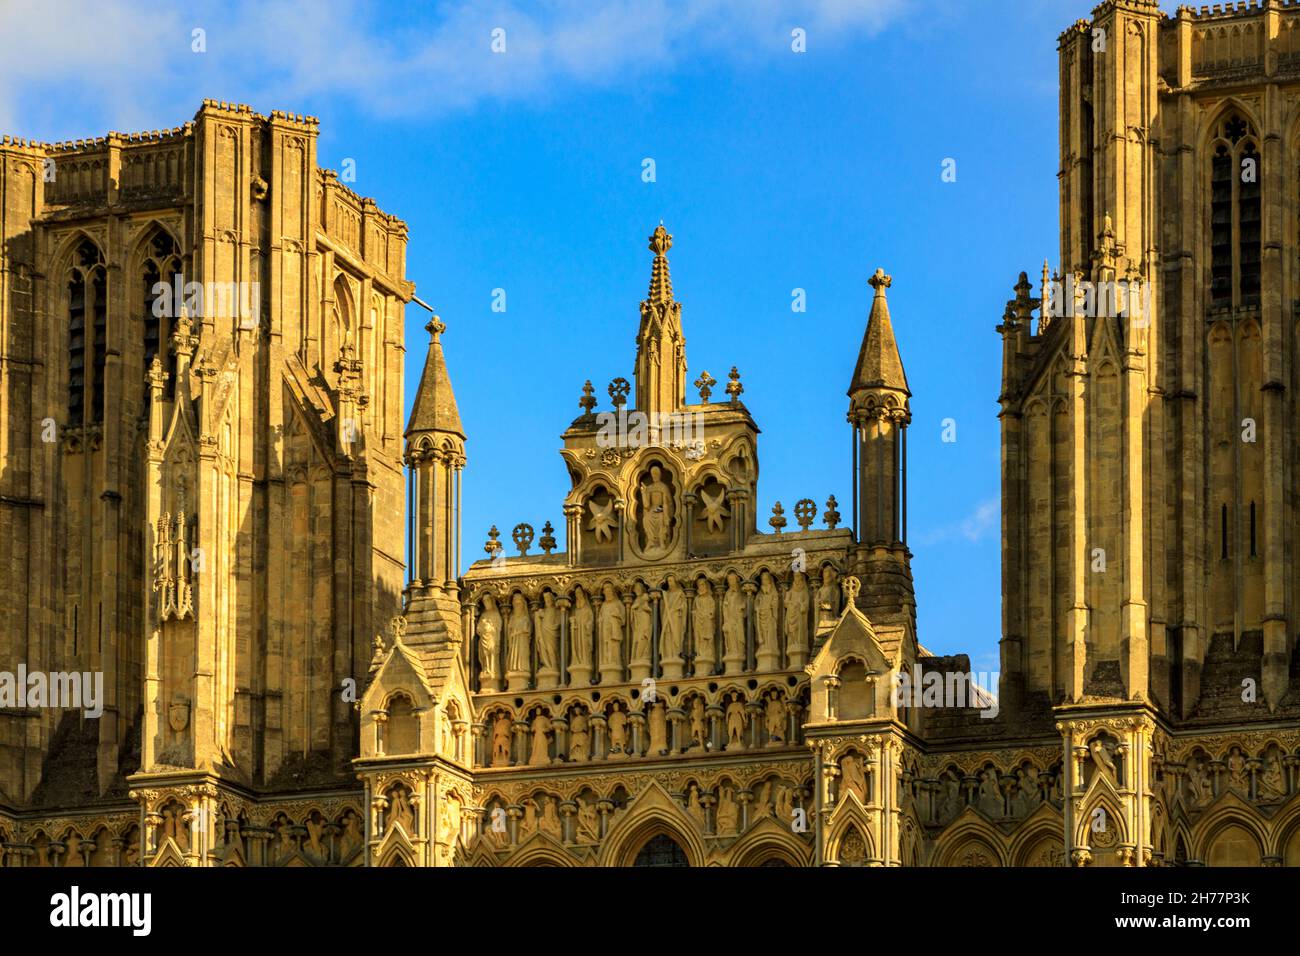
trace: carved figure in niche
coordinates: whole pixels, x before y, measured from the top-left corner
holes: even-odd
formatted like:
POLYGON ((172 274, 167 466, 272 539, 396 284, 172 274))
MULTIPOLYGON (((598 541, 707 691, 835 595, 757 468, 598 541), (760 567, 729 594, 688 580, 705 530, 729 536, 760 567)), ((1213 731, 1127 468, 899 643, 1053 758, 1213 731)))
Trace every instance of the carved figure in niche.
POLYGON ((780 651, 778 631, 780 621, 779 612, 779 594, 775 586, 775 582, 770 572, 764 571, 760 577, 760 588, 755 601, 755 610, 756 656, 761 670, 774 669, 780 666, 780 651))
POLYGON ((526 834, 534 831, 538 826, 538 810, 537 803, 534 799, 530 798, 524 801, 524 810, 520 825, 521 832, 526 834))
POLYGON ((599 842, 599 817, 595 802, 578 799, 577 825, 576 830, 577 842, 587 844, 595 844, 599 842))
POLYGON ((725 519, 731 516, 725 502, 726 490, 720 487, 716 494, 711 496, 702 488, 699 495, 702 508, 701 520, 706 522, 709 533, 721 533, 725 526, 725 519))
POLYGON ((1263 763, 1263 769, 1259 779, 1259 796, 1263 799, 1280 799, 1286 796, 1287 787, 1282 765, 1276 753, 1265 756, 1263 763))
POLYGON ((634 668, 641 666, 648 667, 650 660, 653 613, 652 601, 644 584, 639 580, 634 583, 634 597, 631 606, 632 621, 631 636, 631 654, 630 663, 634 668))
POLYGON ((1214 797, 1213 784, 1205 762, 1201 761, 1189 762, 1187 773, 1187 778, 1189 786, 1189 801, 1192 806, 1197 806, 1212 801, 1214 797))
POLYGON ((706 676, 712 674, 716 667, 716 603, 710 582, 707 578, 701 577, 697 584, 697 594, 694 600, 692 615, 692 627, 695 652, 695 676, 706 676))
POLYGON ((316 857, 325 857, 325 848, 320 840, 324 830, 324 821, 317 812, 313 811, 307 819, 305 824, 307 833, 307 847, 316 857))
POLYGON ((601 663, 601 670, 617 668, 621 674, 622 662, 622 649, 626 620, 626 611, 612 584, 607 582, 603 588, 604 599, 600 607, 599 618, 600 623, 601 663))
POLYGON ((776 789, 774 812, 779 822, 788 826, 794 821, 794 811, 795 807, 794 794, 794 788, 778 783, 776 789))
POLYGON ((512 723, 509 717, 504 714, 500 714, 494 719, 492 733, 492 749, 491 766, 505 766, 509 764, 511 747, 512 723))
POLYGON ((716 813, 716 832, 720 834, 732 834, 736 832, 738 824, 738 808, 734 798, 734 789, 730 786, 723 786, 720 791, 716 813))
POLYGON ((649 709, 648 720, 649 734, 650 738, 648 752, 652 755, 668 754, 668 731, 665 705, 661 702, 653 704, 649 709))
POLYGON ((649 481, 643 484, 639 491, 640 521, 645 538, 645 550, 648 555, 658 555, 666 552, 670 544, 675 511, 672 491, 663 480, 663 470, 658 464, 650 468, 649 481))
POLYGON ((580 587, 575 590, 569 653, 570 680, 575 683, 591 681, 592 675, 591 671, 594 625, 594 611, 584 589, 580 587))
POLYGON ((551 761, 548 750, 549 742, 549 736, 553 728, 552 720, 543 711, 538 711, 532 720, 531 725, 532 742, 529 762, 530 766, 548 765, 551 761))
POLYGON ((478 654, 480 669, 480 688, 484 690, 498 690, 498 660, 500 640, 502 632, 502 616, 491 593, 483 597, 483 610, 478 620, 476 630, 479 640, 478 654))
POLYGON ((407 835, 414 835, 414 814, 407 795, 405 788, 398 786, 391 793, 391 798, 389 818, 389 826, 385 832, 389 832, 393 826, 400 826, 407 835))
POLYGON ((986 768, 980 775, 979 794, 979 807, 987 815, 995 819, 1003 817, 1005 813, 1004 801, 995 770, 986 768))
POLYGON ((585 711, 575 710, 572 715, 570 723, 570 736, 569 761, 585 761, 589 759, 590 748, 589 718, 585 711))
POLYGON ((440 842, 454 845, 459 838, 461 827, 460 801, 450 797, 443 802, 443 814, 440 831, 440 842))
POLYGON ((848 754, 840 761, 841 779, 840 798, 850 793, 854 793, 865 807, 868 800, 868 786, 862 758, 854 754, 848 754))
POLYGON ((778 692, 774 691, 767 698, 765 706, 765 724, 769 740, 769 745, 778 745, 784 741, 785 733, 785 706, 778 692))
POLYGON ((663 597, 661 629, 660 662, 666 677, 674 678, 682 676, 682 663, 681 656, 684 648, 687 607, 686 595, 675 576, 668 575, 663 597))
POLYGON ((736 669, 743 667, 745 656, 745 608, 746 600, 742 590, 739 576, 734 571, 727 574, 727 590, 723 600, 722 619, 722 627, 724 639, 724 655, 730 670, 733 663, 737 665, 736 669))
POLYGON ((625 712, 617 706, 610 711, 608 718, 608 725, 610 745, 609 750, 611 754, 624 754, 627 746, 627 717, 625 712))
POLYGON ((384 639, 382 635, 376 634, 372 642, 372 656, 369 667, 368 672, 372 677, 382 666, 386 653, 384 639))
POLYGON ((508 676, 519 683, 517 687, 513 681, 509 689, 521 689, 525 687, 531 669, 530 652, 530 643, 532 629, 526 601, 522 593, 516 592, 512 598, 511 612, 508 629, 507 666, 508 676))
POLYGON ((692 748, 697 746, 703 749, 708 749, 708 733, 705 702, 701 696, 697 695, 692 700, 689 715, 689 723, 692 748))
POLYGON ((840 611, 840 601, 841 589, 838 583, 836 570, 831 566, 826 564, 822 572, 822 583, 817 593, 817 600, 819 611, 819 621, 832 621, 838 618, 840 611))
POLYGON ((771 781, 767 781, 761 787, 753 806, 753 811, 750 817, 751 823, 770 815, 773 809, 772 800, 772 789, 773 785, 771 781))
POLYGON ((588 508, 591 514, 591 518, 587 524, 587 530, 592 531, 598 544, 607 543, 613 541, 613 533, 617 523, 615 512, 615 503, 612 499, 601 505, 593 499, 588 501, 588 508))
POLYGON ((1113 783, 1117 782, 1117 770, 1110 749, 1101 738, 1096 738, 1089 743, 1089 750, 1098 772, 1102 773, 1113 783))
POLYGON ((561 613, 555 602, 554 594, 548 590, 542 594, 543 605, 537 612, 537 651, 539 672, 544 670, 558 672, 560 660, 561 613))
POLYGON ((1016 803, 1021 813, 1028 814, 1042 801, 1038 781, 1038 772, 1031 766, 1017 771, 1018 779, 1016 797, 1016 803))
POLYGON ((728 695, 729 702, 726 708, 725 714, 728 739, 726 749, 744 749, 745 711, 744 705, 737 694, 728 695))
POLYGON ((785 596, 784 622, 786 638, 786 647, 790 668, 802 667, 805 662, 809 646, 808 631, 808 614, 810 594, 804 572, 795 572, 791 585, 785 596))
POLYGON ((963 802, 959 777, 951 770, 947 770, 941 777, 941 788, 938 798, 937 814, 939 819, 944 822, 954 816, 962 809, 963 802))
POLYGON ((63 865, 65 867, 84 867, 85 863, 84 855, 80 851, 81 841, 80 837, 74 832, 68 836, 66 842, 67 850, 63 865))
POLYGON ((539 825, 542 832, 547 834, 558 840, 562 839, 563 829, 557 810, 558 799, 544 796, 542 800, 542 812, 539 825))
POLYGON ((357 814, 350 810, 344 814, 342 832, 339 845, 340 861, 346 860, 361 844, 362 838, 360 830, 360 819, 357 814))
POLYGON ((701 831, 705 831, 707 824, 706 812, 701 802, 698 788, 693 782, 689 787, 686 807, 688 815, 693 819, 701 831))
POLYGON ((1229 786, 1243 795, 1249 795, 1249 775, 1246 765, 1246 761, 1239 749, 1233 747, 1227 760, 1229 786))

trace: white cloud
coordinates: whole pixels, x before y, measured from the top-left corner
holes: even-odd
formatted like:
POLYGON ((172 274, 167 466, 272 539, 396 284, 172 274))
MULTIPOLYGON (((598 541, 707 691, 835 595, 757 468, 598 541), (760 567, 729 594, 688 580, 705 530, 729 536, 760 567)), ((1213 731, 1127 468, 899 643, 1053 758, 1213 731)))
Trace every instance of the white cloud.
POLYGON ((790 55, 790 29, 806 29, 809 56, 876 33, 899 17, 907 0, 583 0, 444 2, 432 15, 352 2, 320 3, 313 0, 202 0, 184 11, 138 0, 99 0, 93 5, 67 0, 36 4, 20 0, 0 0, 0 129, 20 135, 69 135, 73 130, 48 129, 75 112, 125 130, 188 118, 203 97, 250 102, 261 110, 307 111, 306 102, 343 98, 373 113, 395 116, 436 116, 492 101, 533 100, 582 85, 631 85, 664 76, 686 64, 721 62, 730 65, 790 55), (506 30, 506 54, 490 52, 491 30, 506 30), (191 30, 206 30, 207 53, 191 52, 191 30))
POLYGON ((1000 503, 998 498, 992 498, 979 503, 972 512, 959 520, 927 532, 914 536, 914 543, 923 546, 930 546, 941 542, 963 539, 971 543, 977 543, 985 538, 989 532, 998 529, 1000 518, 1000 503))

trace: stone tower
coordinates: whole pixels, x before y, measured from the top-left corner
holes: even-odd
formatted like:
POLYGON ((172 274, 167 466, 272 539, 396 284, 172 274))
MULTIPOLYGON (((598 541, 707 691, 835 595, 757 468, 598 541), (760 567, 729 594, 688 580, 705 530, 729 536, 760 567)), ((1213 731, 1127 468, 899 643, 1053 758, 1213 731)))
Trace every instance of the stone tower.
POLYGON ((640 305, 641 319, 636 341, 637 349, 635 371, 637 409, 649 415, 676 412, 685 405, 686 369, 685 341, 681 321, 681 304, 674 300, 667 255, 672 246, 672 238, 661 222, 650 238, 649 248, 654 252, 651 280, 647 297, 640 305))

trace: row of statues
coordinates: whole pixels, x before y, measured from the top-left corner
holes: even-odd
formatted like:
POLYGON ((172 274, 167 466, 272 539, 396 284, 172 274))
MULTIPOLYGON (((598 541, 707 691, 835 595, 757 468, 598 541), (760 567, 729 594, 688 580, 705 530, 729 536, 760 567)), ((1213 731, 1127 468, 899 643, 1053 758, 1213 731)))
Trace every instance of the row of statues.
POLYGON ((648 702, 641 711, 632 712, 617 702, 594 716, 579 705, 570 709, 566 718, 553 718, 545 707, 538 707, 518 721, 501 710, 484 724, 488 745, 478 764, 496 767, 516 765, 545 766, 553 763, 636 757, 658 757, 690 752, 701 753, 779 747, 798 742, 802 705, 773 690, 749 704, 738 691, 727 695, 722 704, 709 709, 698 693, 680 708, 670 709, 664 701, 648 702))
POLYGON ((480 692, 643 681, 650 676, 670 679, 757 670, 761 672, 802 668, 810 655, 814 609, 820 622, 839 614, 841 595, 837 572, 827 564, 814 594, 803 571, 793 571, 788 589, 781 590, 772 572, 763 571, 756 586, 730 571, 719 589, 704 575, 686 585, 675 575, 668 575, 662 588, 652 589, 636 580, 630 592, 620 594, 611 581, 603 584, 599 597, 590 597, 582 586, 559 598, 549 589, 530 605, 521 592, 515 592, 505 613, 491 593, 484 595, 475 626, 480 692))

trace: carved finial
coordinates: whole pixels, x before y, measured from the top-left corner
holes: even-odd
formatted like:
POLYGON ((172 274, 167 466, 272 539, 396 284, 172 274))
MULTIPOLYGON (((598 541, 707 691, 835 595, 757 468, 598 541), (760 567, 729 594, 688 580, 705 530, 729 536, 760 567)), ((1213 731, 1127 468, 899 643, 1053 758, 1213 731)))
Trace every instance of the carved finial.
POLYGON ((583 418, 589 418, 593 416, 597 401, 594 395, 594 389, 591 381, 587 380, 582 389, 583 394, 578 403, 583 410, 583 418))
POLYGON ((695 387, 699 390, 699 394, 702 402, 708 403, 712 392, 712 387, 718 383, 710 374, 706 369, 694 383, 695 387))
POLYGON ((668 233, 661 219, 659 224, 654 231, 649 239, 649 249, 654 252, 656 256, 664 256, 672 247, 673 236, 668 233))
POLYGON ((729 375, 730 380, 725 389, 726 393, 730 396, 730 400, 732 404, 736 404, 739 400, 739 396, 744 392, 744 388, 740 381, 740 375, 736 366, 732 366, 729 375))
POLYGON ((540 547, 546 555, 550 555, 558 545, 553 533, 554 529, 551 522, 547 521, 542 530, 542 535, 538 542, 540 547))
POLYGON ((390 621, 390 632, 392 633, 395 645, 403 642, 407 626, 407 620, 403 615, 393 617, 390 621))
POLYGON ((816 517, 816 503, 811 499, 804 498, 798 501, 794 509, 794 512, 801 531, 808 531, 816 517))
POLYGON ((526 523, 520 523, 513 528, 512 533, 512 538, 519 552, 521 557, 526 557, 528 549, 534 538, 534 530, 532 526, 526 523))
POLYGON ((777 535, 781 534, 783 528, 787 525, 787 520, 784 516, 784 509, 778 500, 774 505, 772 511, 772 517, 767 521, 777 535))
POLYGON ((875 272, 869 280, 869 284, 875 289, 876 295, 883 296, 885 289, 892 287, 892 276, 887 275, 882 268, 877 268, 875 272))
POLYGON ((841 519, 841 516, 837 509, 838 504, 834 495, 831 495, 826 502, 827 511, 823 514, 823 519, 828 529, 833 530, 837 527, 841 519))
POLYGON ((440 319, 440 317, 435 314, 430 321, 425 327, 427 332, 429 332, 432 338, 437 338, 446 330, 446 326, 440 319))
POLYGON ((500 533, 496 526, 492 525, 488 533, 489 540, 484 544, 484 550, 489 556, 489 558, 495 558, 498 553, 502 550, 503 546, 499 539, 500 533))
POLYGON ((861 589, 861 583, 857 577, 851 575, 846 577, 842 583, 842 589, 846 599, 846 606, 850 606, 854 605, 861 589))
POLYGON ((382 665, 386 653, 384 640, 382 634, 376 634, 372 642, 373 650, 372 657, 369 667, 369 674, 374 675, 382 665))
POLYGON ((628 396, 631 390, 631 386, 627 379, 622 377, 618 377, 611 381, 608 387, 608 392, 616 409, 626 404, 628 396))
POLYGON ((673 301, 673 293, 668 262, 666 254, 672 247, 673 236, 669 234, 661 221, 649 239, 649 249, 656 254, 652 266, 652 274, 648 297, 650 303, 665 303, 673 301))

